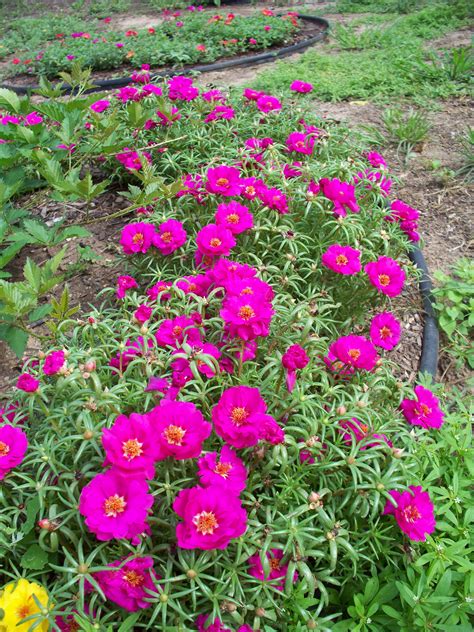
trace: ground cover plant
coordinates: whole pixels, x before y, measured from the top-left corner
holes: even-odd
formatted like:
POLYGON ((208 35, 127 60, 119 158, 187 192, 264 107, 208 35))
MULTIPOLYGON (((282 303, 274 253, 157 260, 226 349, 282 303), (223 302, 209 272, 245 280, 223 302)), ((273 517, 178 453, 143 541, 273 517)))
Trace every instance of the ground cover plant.
POLYGON ((123 266, 115 288, 105 288, 90 313, 75 315, 57 303, 40 351, 28 358, 3 410, 0 431, 0 540, 5 588, 0 596, 1 624, 9 630, 22 621, 33 629, 115 629, 218 630, 386 629, 396 621, 406 627, 433 618, 429 608, 413 607, 414 586, 436 603, 431 587, 447 567, 456 593, 436 616, 436 625, 468 625, 470 585, 461 576, 468 568, 466 535, 439 562, 435 553, 459 533, 448 512, 468 519, 466 483, 441 464, 434 470, 431 454, 455 452, 462 467, 469 458, 469 438, 458 414, 447 417, 427 380, 413 390, 394 378, 389 353, 403 334, 390 304, 415 277, 404 255, 417 239, 417 210, 390 196, 391 180, 383 156, 359 146, 346 128, 317 119, 304 103, 313 86, 295 80, 289 102, 247 88, 243 97, 210 90, 200 93, 189 78, 174 77, 162 85, 138 83, 111 95, 82 95, 34 104, 3 92, 4 116, 3 145, 22 156, 59 200, 91 196, 95 187, 119 187, 130 204, 120 238, 123 266), (24 130, 33 110, 36 114, 33 133, 49 139, 42 150, 24 130), (59 141, 66 146, 61 154, 52 150, 59 141))

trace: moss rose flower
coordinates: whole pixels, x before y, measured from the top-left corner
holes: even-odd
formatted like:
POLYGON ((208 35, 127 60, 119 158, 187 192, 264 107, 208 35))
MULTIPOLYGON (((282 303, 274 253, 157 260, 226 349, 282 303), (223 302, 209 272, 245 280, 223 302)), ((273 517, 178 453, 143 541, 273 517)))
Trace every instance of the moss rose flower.
POLYGON ((434 507, 428 493, 422 490, 422 486, 410 486, 408 491, 401 493, 395 490, 389 492, 397 504, 396 508, 392 502, 387 501, 383 513, 384 515, 389 514, 394 515, 397 522, 401 530, 413 541, 426 541, 426 535, 431 534, 435 529, 436 523, 434 515, 434 507))
POLYGON ((330 246, 329 246, 322 256, 322 261, 323 265, 335 272, 344 275, 353 275, 361 271, 360 255, 360 251, 347 246, 343 246, 339 244, 335 244, 330 246))
POLYGON ((202 486, 207 487, 218 484, 222 485, 228 491, 238 495, 245 489, 247 476, 247 471, 243 462, 232 449, 227 446, 223 446, 220 454, 214 452, 208 453, 198 460, 198 474, 202 486))
POLYGON ((400 294, 403 290, 405 278, 405 272, 395 260, 385 256, 381 256, 375 262, 367 263, 364 269, 367 274, 372 285, 380 292, 390 297, 394 297, 400 294))
POLYGON ((401 403, 400 407, 404 416, 410 424, 420 426, 424 428, 440 428, 444 422, 444 413, 440 408, 438 398, 428 389, 420 385, 415 387, 414 392, 416 399, 404 399, 401 403))
POLYGON ((128 611, 132 612, 152 606, 152 603, 145 600, 150 598, 150 592, 156 592, 155 582, 159 579, 153 569, 153 559, 148 556, 132 559, 127 561, 117 560, 107 565, 111 570, 100 571, 92 575, 98 583, 106 598, 128 611))
POLYGON ((14 468, 20 464, 23 460, 28 447, 28 442, 26 434, 20 429, 8 424, 0 426, 0 481, 14 468))

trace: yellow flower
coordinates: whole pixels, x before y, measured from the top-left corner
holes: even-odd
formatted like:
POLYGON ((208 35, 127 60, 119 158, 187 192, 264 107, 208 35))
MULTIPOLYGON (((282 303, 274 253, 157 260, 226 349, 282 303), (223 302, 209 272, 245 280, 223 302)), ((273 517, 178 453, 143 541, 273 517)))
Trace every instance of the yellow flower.
MULTIPOLYGON (((45 589, 40 585, 22 578, 17 581, 7 584, 0 595, 0 607, 4 612, 4 618, 0 620, 0 631, 5 632, 28 632, 37 619, 32 619, 22 624, 18 625, 21 620, 35 614, 40 613, 40 609, 34 599, 33 594, 42 607, 46 608, 48 603, 48 595, 45 589)), ((49 623, 45 621, 33 629, 39 632, 46 632, 49 628, 49 623)))

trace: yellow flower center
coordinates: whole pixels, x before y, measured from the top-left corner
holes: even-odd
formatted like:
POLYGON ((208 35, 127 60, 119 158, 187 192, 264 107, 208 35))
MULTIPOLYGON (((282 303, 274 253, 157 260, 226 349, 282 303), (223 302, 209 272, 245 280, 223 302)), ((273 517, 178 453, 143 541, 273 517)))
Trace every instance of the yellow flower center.
POLYGON ((402 512, 404 517, 407 522, 413 523, 417 520, 420 519, 421 515, 418 509, 413 505, 408 505, 402 512))
POLYGON ((254 195, 256 192, 256 188, 250 185, 245 187, 245 192, 249 195, 254 195))
POLYGON ((133 587, 138 587, 144 582, 145 578, 142 574, 138 573, 134 570, 130 570, 123 573, 122 579, 133 587))
POLYGON ((354 362, 355 361, 360 357, 361 353, 362 352, 358 349, 350 349, 348 352, 348 354, 351 358, 354 362))
POLYGON ((255 316, 255 312, 254 311, 250 305, 245 305, 241 307, 240 306, 238 313, 238 315, 241 319, 246 321, 249 320, 255 316))
POLYGON ((225 217, 227 218, 226 219, 227 223, 233 224, 237 224, 239 221, 239 215, 235 213, 232 213, 225 217))
POLYGON ((383 326, 380 330, 380 335, 382 339, 386 339, 387 338, 391 335, 391 331, 387 326, 383 326))
POLYGON ((222 243, 222 241, 218 238, 212 238, 210 241, 210 245, 212 248, 216 248, 220 246, 222 243))
POLYGON ((134 439, 130 439, 122 443, 122 447, 123 451, 123 456, 129 461, 130 461, 139 456, 143 453, 142 447, 143 443, 139 442, 136 438, 134 439))
POLYGON ((304 141, 300 140, 295 143, 295 146, 300 148, 303 147, 304 147, 304 141))
POLYGON ((368 434, 367 433, 369 429, 368 426, 364 424, 360 424, 359 428, 364 434, 368 434))
POLYGON ((172 330, 172 333, 173 337, 177 337, 181 335, 183 331, 183 328, 179 326, 175 326, 172 330))
POLYGON ((172 241, 173 237, 172 233, 168 231, 161 234, 161 240, 166 243, 170 243, 172 241))
POLYGON ((225 178, 218 178, 216 182, 218 186, 223 187, 224 187, 228 186, 229 182, 229 180, 225 178))
POLYGON ((31 604, 22 604, 17 610, 17 615, 20 620, 25 618, 33 614, 34 610, 32 609, 31 604))
POLYGON ((348 259, 345 255, 341 254, 336 257, 336 261, 337 265, 345 265, 348 263, 348 259))
POLYGON ((384 274, 379 274, 381 275, 378 275, 379 282, 381 285, 385 287, 385 286, 389 285, 390 281, 390 277, 388 275, 384 274))
POLYGON ((279 570, 280 566, 280 560, 275 558, 271 558, 269 561, 269 563, 271 570, 276 571, 274 570, 279 570))
POLYGON ((225 479, 227 479, 230 471, 233 469, 231 463, 227 462, 220 462, 216 464, 216 466, 213 471, 217 474, 221 476, 225 479))
POLYGON ((10 446, 5 443, 6 442, 0 441, 0 457, 3 457, 7 455, 10 451, 10 446))
POLYGON ((254 293, 254 292, 250 286, 246 286, 240 293, 240 295, 253 295, 254 293))
POLYGON ((204 511, 200 513, 195 515, 193 519, 193 523, 196 527, 196 530, 202 535, 212 535, 219 526, 215 514, 212 512, 208 512, 204 511))
POLYGON ((120 514, 124 512, 127 504, 123 496, 119 496, 118 493, 107 498, 104 502, 104 512, 107 517, 116 517, 120 514))
POLYGON ((233 407, 231 410, 230 417, 235 426, 239 426, 245 422, 249 415, 245 407, 233 407))
POLYGON ((186 430, 179 426, 173 425, 169 425, 164 431, 162 435, 168 443, 168 444, 173 445, 181 446, 185 435, 186 434, 186 430))
POLYGON ((420 404, 419 409, 420 412, 421 410, 421 414, 426 416, 432 413, 431 408, 430 408, 425 404, 420 404))
POLYGON ((144 239, 144 235, 142 233, 138 232, 132 237, 132 242, 136 244, 139 243, 143 243, 144 239))

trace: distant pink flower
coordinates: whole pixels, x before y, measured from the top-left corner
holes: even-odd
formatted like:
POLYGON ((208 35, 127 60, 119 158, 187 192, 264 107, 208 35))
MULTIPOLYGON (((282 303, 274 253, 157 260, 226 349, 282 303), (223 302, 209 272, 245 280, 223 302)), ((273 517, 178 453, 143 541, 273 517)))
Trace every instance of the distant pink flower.
MULTIPOLYGON (((196 357, 198 355, 209 355, 217 360, 221 357, 221 353, 217 347, 209 343, 201 343, 192 347, 192 358, 194 361, 199 372, 210 378, 215 377, 215 369, 210 366, 203 360, 196 357)), ((172 362, 172 368, 177 371, 185 374, 189 379, 193 379, 193 374, 190 365, 191 357, 187 358, 180 357, 172 362)), ((181 349, 173 353, 181 353, 181 349)))
POLYGON ((47 375, 53 375, 59 372, 59 371, 63 366, 65 362, 65 353, 61 350, 50 352, 45 358, 43 368, 43 372, 47 375))
POLYGON ((211 620, 210 615, 202 614, 197 617, 195 623, 197 627, 197 632, 233 632, 230 628, 225 627, 219 619, 215 617, 214 621, 211 620))
POLYGON ((307 192, 308 196, 311 197, 315 196, 319 194, 321 189, 320 184, 315 182, 311 180, 308 185, 307 192))
POLYGON ((193 84, 193 80, 190 78, 179 76, 175 76, 168 80, 169 92, 169 99, 173 101, 178 100, 192 101, 199 96, 199 91, 193 84))
POLYGON ((377 315, 372 319, 370 327, 370 337, 373 343, 377 346, 387 350, 391 350, 399 343, 401 334, 401 326, 398 320, 389 312, 384 312, 377 315))
POLYGON ((211 281, 207 275, 203 274, 196 274, 183 277, 176 282, 176 286, 182 290, 186 294, 194 294, 202 297, 207 295, 211 281))
POLYGON ((112 465, 122 471, 124 475, 131 474, 137 474, 147 478, 153 478, 155 471, 154 464, 157 455, 156 440, 153 435, 152 428, 150 421, 146 415, 133 413, 128 417, 124 415, 119 415, 112 426, 102 430, 102 443, 107 456, 104 465, 112 465))
POLYGON ((245 489, 247 476, 247 471, 243 462, 232 449, 225 445, 221 449, 220 455, 215 452, 207 453, 198 460, 198 474, 202 487, 208 487, 214 485, 219 484, 230 493, 238 495, 245 489))
POLYGON ((147 482, 142 478, 125 477, 116 470, 112 470, 96 475, 82 490, 79 503, 79 511, 85 518, 85 523, 88 528, 99 540, 104 541, 115 539, 135 539, 148 529, 146 521, 154 500, 149 491, 147 482))
POLYGON ((405 278, 405 272, 395 260, 385 256, 381 256, 374 262, 368 263, 364 268, 372 285, 380 292, 390 297, 394 297, 400 294, 403 290, 405 278))
POLYGON ((228 493, 219 485, 203 488, 198 486, 188 489, 183 489, 176 498, 173 505, 173 509, 183 521, 176 526, 176 534, 179 547, 187 549, 226 549, 230 541, 243 535, 247 528, 247 515, 238 497, 228 493))
MULTIPOLYGON (((270 570, 269 574, 267 576, 266 574, 260 558, 260 553, 257 552, 248 559, 249 569, 249 574, 254 577, 262 581, 270 581, 274 587, 281 591, 283 591, 285 584, 288 567, 288 564, 283 564, 282 561, 284 555, 282 550, 273 548, 266 553, 270 570)), ((298 573, 295 572, 292 580, 294 584, 298 580, 298 573)))
POLYGON ((207 179, 206 188, 208 192, 225 196, 232 196, 239 195, 242 189, 242 185, 240 179, 240 171, 236 168, 223 165, 215 168, 209 168, 207 171, 207 179))
POLYGON ((393 181, 386 177, 385 177, 384 173, 379 171, 375 172, 370 169, 366 169, 353 177, 354 184, 358 184, 360 182, 364 180, 370 182, 365 184, 365 188, 369 190, 373 188, 373 184, 378 186, 382 195, 386 197, 389 195, 393 181))
POLYGON ((209 272, 209 276, 216 286, 221 286, 226 288, 230 282, 254 277, 258 273, 256 269, 246 264, 242 264, 228 259, 220 258, 215 264, 209 272))
POLYGON ((21 374, 18 378, 17 382, 16 387, 21 390, 29 393, 37 391, 41 382, 35 378, 31 375, 26 372, 21 374))
POLYGON ((274 292, 271 286, 267 283, 256 277, 249 277, 242 279, 230 280, 224 284, 228 295, 229 296, 239 296, 243 297, 248 296, 253 296, 262 298, 266 301, 271 302, 274 296, 274 292))
POLYGON ((310 360, 305 350, 300 345, 296 344, 289 347, 282 357, 282 364, 286 371, 286 380, 288 391, 293 392, 296 381, 296 370, 304 368, 307 366, 310 360))
POLYGON ((385 444, 390 447, 392 447, 392 442, 383 434, 374 434, 368 425, 365 424, 356 418, 352 418, 351 420, 343 420, 339 422, 340 429, 343 441, 348 445, 352 445, 354 439, 358 443, 368 438, 371 443, 367 442, 360 448, 362 451, 368 448, 379 446, 385 444))
POLYGON ((444 413, 440 407, 438 398, 428 389, 420 385, 414 387, 414 393, 416 397, 414 400, 405 398, 401 403, 400 407, 404 416, 410 424, 420 426, 424 428, 440 428, 444 422, 444 413))
POLYGON ((387 501, 383 512, 384 515, 389 514, 394 515, 400 529, 404 533, 413 541, 426 541, 426 535, 431 534, 435 529, 436 523, 434 515, 434 507, 429 496, 428 492, 423 491, 421 486, 410 486, 409 491, 405 491, 401 493, 395 490, 390 491, 391 496, 397 504, 397 508, 389 501, 387 501))
POLYGON ((159 110, 156 111, 156 114, 160 120, 159 124, 163 126, 171 126, 173 123, 181 118, 181 114, 179 112, 178 108, 172 106, 169 112, 165 113, 159 110))
POLYGON ((130 559, 126 561, 122 560, 117 560, 107 565, 110 570, 99 571, 93 574, 93 578, 97 581, 106 598, 121 607, 130 612, 151 607, 152 603, 146 600, 150 598, 150 593, 156 593, 155 582, 159 579, 153 569, 153 558, 148 556, 130 559))
POLYGON ((153 309, 149 306, 145 304, 141 304, 135 311, 134 313, 134 317, 139 323, 143 323, 149 320, 152 315, 153 311, 153 309))
POLYGON ((237 337, 243 340, 252 340, 260 336, 268 336, 270 324, 274 312, 270 303, 261 299, 259 296, 247 295, 242 296, 231 296, 225 299, 220 310, 220 316, 225 322, 231 337, 237 337))
POLYGON ((289 152, 293 152, 300 153, 306 155, 311 155, 313 151, 314 147, 315 139, 314 137, 301 132, 292 132, 288 137, 286 141, 286 145, 289 152))
POLYGON ((281 214, 287 214, 289 209, 288 208, 288 201, 286 196, 281 190, 274 188, 269 188, 271 189, 261 187, 258 192, 258 196, 265 205, 272 209, 277 210, 281 214))
POLYGON ((27 451, 28 445, 27 435, 20 429, 8 424, 0 426, 0 480, 4 479, 5 477, 12 469, 21 464, 27 451))
POLYGON ((182 223, 174 219, 170 219, 160 224, 158 229, 153 238, 153 245, 158 248, 163 255, 168 255, 170 254, 182 246, 186 241, 187 235, 182 223))
POLYGON ((197 234, 196 241, 199 252, 210 257, 229 255, 232 248, 236 245, 236 241, 231 231, 224 224, 208 224, 201 229, 197 234))
POLYGON ((359 212, 359 207, 356 202, 354 185, 343 182, 336 178, 330 179, 322 178, 319 183, 322 194, 334 203, 334 213, 336 216, 345 217, 347 214, 347 209, 355 213, 359 212))
POLYGON ((343 246, 339 244, 335 244, 328 247, 328 248, 322 256, 322 261, 323 265, 335 272, 344 275, 353 275, 361 271, 360 255, 360 251, 347 246, 343 246))
POLYGON ((146 253, 152 245, 155 235, 155 227, 153 224, 142 222, 137 222, 126 225, 122 230, 120 242, 122 246, 124 254, 130 255, 137 253, 146 253))
POLYGON ((122 299, 126 296, 126 290, 138 287, 137 281, 132 277, 128 275, 122 275, 117 278, 117 290, 116 295, 118 299, 122 299))
POLYGON ((171 295, 167 290, 172 286, 172 282, 159 281, 147 289, 146 293, 150 300, 155 301, 160 297, 160 301, 165 301, 170 299, 171 295))
POLYGON ((142 87, 141 91, 141 95, 146 96, 154 95, 158 96, 162 96, 163 93, 161 88, 158 86, 152 83, 145 83, 142 87))
POLYGON ((256 104, 258 109, 264 113, 268 113, 272 111, 277 111, 281 109, 282 105, 280 101, 275 97, 268 95, 263 94, 263 95, 256 99, 256 104))
POLYGON ((248 100, 257 101, 260 97, 265 96, 263 92, 257 91, 249 88, 245 88, 243 92, 243 96, 248 100))
POLYGON ((196 326, 195 321, 185 316, 179 316, 172 319, 167 319, 162 322, 156 334, 157 345, 164 346, 170 345, 175 347, 182 344, 185 340, 188 344, 192 345, 201 343, 201 335, 199 330, 196 326))
POLYGON ((296 80, 292 82, 290 86, 290 90, 300 93, 307 93, 312 92, 314 87, 313 84, 305 82, 298 80, 296 80))
MULTIPOLYGON (((116 98, 124 103, 131 101, 140 101, 141 97, 139 90, 133 86, 126 86, 118 90, 116 94, 116 98)), ((116 46, 120 46, 117 43, 116 46)))
POLYGON ((347 335, 339 338, 334 342, 330 346, 328 354, 323 360, 331 370, 342 374, 354 372, 355 369, 361 370, 372 371, 375 367, 379 358, 376 350, 373 344, 368 340, 362 336, 356 335, 347 335))
POLYGON ((215 432, 230 445, 239 449, 255 445, 261 437, 263 426, 268 417, 274 421, 272 417, 266 414, 267 406, 260 394, 259 389, 246 386, 235 386, 225 390, 212 411, 212 419, 214 424, 215 432))
POLYGON ((224 105, 218 105, 206 116, 205 121, 207 123, 216 120, 230 120, 235 118, 235 111, 232 107, 224 105))
POLYGON ((14 402, 12 403, 5 406, 7 407, 0 407, 0 422, 11 422, 22 423, 28 419, 27 415, 26 415, 21 412, 18 414, 19 409, 20 411, 20 406, 19 402, 14 402))
POLYGON ((259 437, 260 439, 273 445, 281 444, 284 443, 285 439, 284 431, 275 420, 274 418, 269 415, 264 415, 261 421, 259 432, 259 437))
POLYGON ((24 124, 27 126, 32 126, 43 123, 43 118, 35 111, 34 111, 25 116, 24 120, 24 124))
POLYGON ((365 155, 367 160, 371 165, 372 167, 377 168, 387 168, 387 164, 385 160, 382 155, 374 151, 370 151, 372 152, 367 152, 365 155))
POLYGON ((201 94, 201 96, 205 101, 210 102, 225 102, 226 98, 225 96, 220 90, 216 89, 213 89, 208 91, 201 94))
POLYGON ((242 205, 234 201, 224 204, 218 205, 215 217, 216 224, 221 225, 230 230, 234 235, 239 234, 253 227, 253 216, 250 212, 247 206, 242 205))
POLYGON ((103 99, 95 102, 90 105, 90 109, 96 113, 100 113, 104 111, 110 107, 110 101, 108 100, 103 99))
POLYGON ((398 222, 401 229, 408 237, 412 242, 416 242, 420 240, 420 236, 417 230, 418 227, 419 211, 408 205, 400 200, 394 200, 391 205, 390 214, 384 218, 391 222, 395 221, 398 222))
POLYGON ((300 168, 302 165, 302 163, 296 161, 291 164, 285 164, 282 171, 285 178, 289 179, 294 178, 301 176, 303 172, 300 168))

